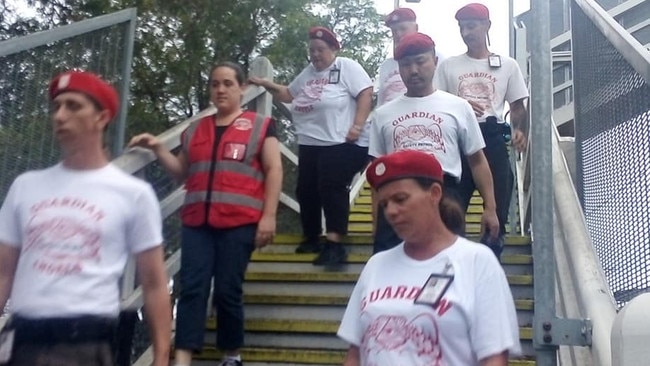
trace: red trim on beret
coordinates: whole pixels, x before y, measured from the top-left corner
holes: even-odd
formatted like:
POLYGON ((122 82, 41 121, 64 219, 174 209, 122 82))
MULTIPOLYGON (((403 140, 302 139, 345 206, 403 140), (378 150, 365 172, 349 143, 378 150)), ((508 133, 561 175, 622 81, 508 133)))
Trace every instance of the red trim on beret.
POLYGON ((404 57, 423 53, 433 51, 435 48, 435 44, 433 40, 427 35, 422 33, 417 32, 415 33, 411 33, 403 37, 398 44, 394 51, 394 59, 399 60, 404 57))
POLYGON ((366 178, 372 188, 377 189, 390 182, 401 179, 414 178, 423 178, 443 182, 443 171, 441 165, 433 155, 415 150, 402 150, 375 159, 370 165, 366 171, 366 178))
POLYGON ((340 44, 335 35, 332 31, 324 27, 316 26, 310 28, 309 33, 309 39, 318 39, 322 40, 332 47, 336 50, 338 50, 341 48, 340 44))
POLYGON ((489 20, 489 12, 488 8, 484 5, 479 3, 471 3, 459 9, 456 13, 455 17, 457 21, 464 20, 489 20))
POLYGON ((98 103, 104 109, 109 110, 109 116, 111 120, 117 115, 119 107, 119 99, 118 94, 114 87, 95 74, 90 72, 78 71, 68 71, 58 75, 51 80, 49 87, 49 97, 51 101, 58 95, 62 93, 71 91, 84 93, 98 103))
POLYGON ((398 8, 393 11, 386 16, 385 21, 385 26, 390 27, 395 24, 406 21, 416 21, 416 14, 412 9, 408 8, 398 8))

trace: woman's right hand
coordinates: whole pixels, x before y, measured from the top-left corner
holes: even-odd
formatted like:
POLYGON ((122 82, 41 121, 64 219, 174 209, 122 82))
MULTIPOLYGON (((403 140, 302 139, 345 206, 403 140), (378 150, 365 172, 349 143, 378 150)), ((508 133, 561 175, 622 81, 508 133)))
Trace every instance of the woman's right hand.
POLYGON ((152 134, 147 133, 143 133, 133 137, 128 144, 127 147, 131 148, 134 147, 140 147, 148 149, 154 151, 154 152, 162 146, 160 140, 152 134))

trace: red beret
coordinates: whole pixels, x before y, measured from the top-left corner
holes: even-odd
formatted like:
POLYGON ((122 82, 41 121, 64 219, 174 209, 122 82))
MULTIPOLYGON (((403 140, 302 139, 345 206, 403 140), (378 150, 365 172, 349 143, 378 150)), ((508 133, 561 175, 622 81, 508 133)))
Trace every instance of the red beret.
POLYGON ((415 33, 411 33, 403 37, 399 42, 397 46, 394 51, 394 59, 398 60, 406 56, 410 56, 432 51, 435 49, 435 44, 433 40, 427 35, 422 33, 417 32, 415 33))
POLYGON ((340 50, 340 44, 337 39, 335 34, 330 30, 324 27, 316 26, 309 29, 309 39, 318 39, 322 40, 332 47, 336 50, 340 50))
POLYGON ((461 20, 489 20, 489 12, 488 8, 484 5, 479 3, 472 3, 463 7, 458 10, 455 16, 456 20, 460 21, 461 20))
POLYGON ((112 86, 95 74, 89 72, 77 71, 68 71, 58 75, 51 80, 49 87, 49 98, 52 100, 61 93, 71 91, 84 93, 98 103, 104 109, 108 110, 110 119, 113 119, 117 114, 119 106, 119 99, 117 91, 112 86))
POLYGON ((385 184, 396 180, 410 178, 423 178, 443 182, 443 171, 439 162, 433 155, 423 152, 415 150, 401 150, 375 159, 368 168, 366 172, 367 180, 373 189, 378 189, 385 184))
POLYGON ((416 14, 412 9, 408 8, 398 8, 386 16, 385 21, 385 25, 389 27, 397 23, 408 21, 416 21, 416 14))

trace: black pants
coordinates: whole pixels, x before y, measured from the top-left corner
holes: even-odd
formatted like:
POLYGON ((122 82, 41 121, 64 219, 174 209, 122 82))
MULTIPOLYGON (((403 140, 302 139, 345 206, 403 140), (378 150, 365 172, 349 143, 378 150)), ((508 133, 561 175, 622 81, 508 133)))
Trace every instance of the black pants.
POLYGON ((244 323, 242 287, 244 276, 254 245, 256 225, 246 225, 229 229, 216 229, 209 227, 182 227, 182 239, 181 266, 179 277, 181 290, 177 308, 177 317, 175 342, 176 348, 198 352, 203 348, 207 305, 210 292, 210 281, 214 278, 213 300, 216 307, 217 321, 217 347, 223 350, 234 350, 243 346, 244 330, 244 323))
POLYGON ((348 230, 350 185, 354 175, 361 171, 368 162, 367 147, 362 147, 355 144, 344 143, 339 145, 329 146, 319 146, 299 145, 299 154, 298 176, 296 192, 298 202, 300 206, 300 213, 303 235, 309 240, 316 240, 322 232, 321 215, 321 209, 325 216, 326 232, 346 235, 348 230))
MULTIPOLYGON (((373 243, 373 254, 390 249, 398 245, 402 240, 397 234, 387 220, 382 209, 379 205, 377 208, 377 218, 373 243)), ((444 185, 444 193, 446 197, 451 198, 457 201, 459 200, 458 189, 458 184, 455 178, 445 174, 444 185)))
MULTIPOLYGON (((505 227, 508 217, 514 180, 514 176, 510 164, 506 143, 503 137, 502 130, 499 124, 491 122, 480 123, 481 130, 486 146, 483 150, 489 165, 493 179, 494 194, 496 203, 496 211, 499 222, 499 237, 505 236, 505 227)), ((476 188, 466 156, 462 156, 462 177, 459 185, 459 189, 461 208, 466 212, 473 194, 476 188)), ((502 248, 493 247, 487 243, 499 258, 502 248)))

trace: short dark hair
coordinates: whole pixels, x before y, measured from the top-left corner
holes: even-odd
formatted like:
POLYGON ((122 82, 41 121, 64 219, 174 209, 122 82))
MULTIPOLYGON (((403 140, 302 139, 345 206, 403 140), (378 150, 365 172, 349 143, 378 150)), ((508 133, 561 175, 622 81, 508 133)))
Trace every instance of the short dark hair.
POLYGON ((237 81, 239 85, 243 85, 246 80, 246 76, 244 71, 240 65, 234 62, 228 61, 223 61, 213 66, 210 71, 208 82, 210 83, 212 80, 212 75, 215 70, 222 67, 230 68, 235 72, 235 76, 237 81))

